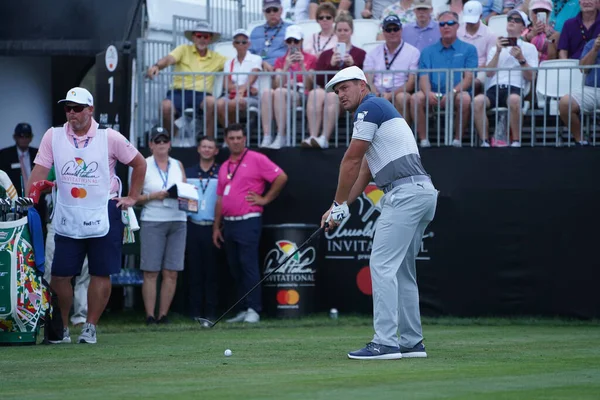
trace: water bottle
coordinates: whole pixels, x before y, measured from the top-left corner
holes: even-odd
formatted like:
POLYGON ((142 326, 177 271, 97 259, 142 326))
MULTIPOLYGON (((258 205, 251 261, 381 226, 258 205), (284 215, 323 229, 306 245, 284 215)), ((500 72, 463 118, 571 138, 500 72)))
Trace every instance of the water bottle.
POLYGON ((492 146, 495 147, 507 147, 509 143, 508 144, 507 121, 507 110, 498 110, 498 121, 495 130, 492 146))

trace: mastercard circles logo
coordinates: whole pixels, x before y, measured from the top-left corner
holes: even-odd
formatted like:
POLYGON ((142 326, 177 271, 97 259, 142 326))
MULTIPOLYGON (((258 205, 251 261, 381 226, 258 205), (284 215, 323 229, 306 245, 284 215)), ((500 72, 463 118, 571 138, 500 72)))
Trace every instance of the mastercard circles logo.
POLYGON ((82 188, 73 187, 71 190, 71 194, 73 198, 78 198, 83 199, 87 197, 87 193, 86 189, 82 188))
POLYGON ((372 286, 371 275, 369 266, 364 266, 366 267, 361 268, 357 274, 356 278, 356 282, 357 286, 361 293, 368 295, 372 295, 372 286))
POLYGON ((300 297, 299 293, 295 290, 291 289, 292 290, 279 290, 277 293, 277 301, 279 305, 296 305, 299 301, 300 297))

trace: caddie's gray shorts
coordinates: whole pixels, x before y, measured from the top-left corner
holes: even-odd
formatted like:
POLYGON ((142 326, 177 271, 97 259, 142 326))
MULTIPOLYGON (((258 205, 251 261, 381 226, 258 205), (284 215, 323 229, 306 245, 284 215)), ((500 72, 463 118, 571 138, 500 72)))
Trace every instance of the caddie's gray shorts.
POLYGON ((168 221, 162 222, 142 221, 140 229, 141 251, 141 262, 140 269, 144 271, 153 272, 158 272, 164 269, 174 271, 183 271, 184 267, 184 260, 187 226, 185 221, 168 221))

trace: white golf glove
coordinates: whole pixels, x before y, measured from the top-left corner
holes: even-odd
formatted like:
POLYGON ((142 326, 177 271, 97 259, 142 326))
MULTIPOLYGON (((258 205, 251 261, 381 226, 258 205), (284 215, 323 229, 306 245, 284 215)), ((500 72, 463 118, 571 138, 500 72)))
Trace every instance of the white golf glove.
POLYGON ((346 201, 341 204, 336 203, 334 200, 333 206, 330 212, 329 217, 327 221, 331 221, 332 220, 338 224, 339 224, 346 218, 350 215, 349 208, 346 201))

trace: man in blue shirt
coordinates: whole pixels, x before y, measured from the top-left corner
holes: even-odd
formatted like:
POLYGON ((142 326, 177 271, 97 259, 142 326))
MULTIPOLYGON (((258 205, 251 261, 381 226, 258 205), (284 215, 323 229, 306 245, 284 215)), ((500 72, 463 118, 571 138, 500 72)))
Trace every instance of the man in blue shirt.
MULTIPOLYGON (((447 95, 451 92, 454 97, 454 122, 455 138, 451 144, 456 147, 460 147, 464 127, 469 123, 471 97, 470 92, 473 79, 473 72, 467 71, 457 71, 453 73, 451 88, 447 88, 446 81, 446 71, 439 72, 419 72, 419 85, 420 91, 413 96, 416 106, 412 110, 414 114, 412 119, 417 121, 417 131, 421 147, 430 147, 430 143, 427 137, 426 122, 426 106, 438 106, 442 108, 446 108, 448 101, 447 95)), ((441 40, 436 44, 426 47, 422 52, 419 64, 419 70, 436 69, 454 69, 477 68, 478 64, 477 48, 456 38, 459 25, 457 13, 446 11, 441 13, 438 19, 441 33, 441 40)))
MULTIPOLYGON (((581 126, 580 111, 591 113, 600 108, 600 69, 586 69, 585 85, 583 87, 572 87, 570 95, 566 95, 561 98, 559 102, 559 110, 560 118, 567 127, 571 126, 569 130, 575 140, 575 144, 585 146, 589 144, 587 140, 581 136, 581 126)), ((598 65, 600 62, 600 35, 594 39, 587 42, 582 52, 582 56, 580 60, 580 65, 598 65)))
POLYGON ((215 157, 218 153, 218 148, 214 139, 210 137, 205 136, 199 139, 198 150, 201 162, 185 170, 188 183, 195 185, 198 190, 198 213, 188 213, 187 240, 186 249, 187 297, 189 315, 193 318, 205 318, 209 320, 214 320, 217 309, 217 286, 218 282, 217 263, 217 250, 212 241, 212 233, 217 196, 216 194, 219 165, 215 163, 215 157))
POLYGON ((266 23, 257 27, 252 30, 250 39, 251 45, 249 49, 251 53, 261 56, 263 60, 263 70, 270 72, 274 71, 273 67, 276 59, 286 54, 288 48, 285 43, 285 35, 286 29, 290 24, 283 21, 281 17, 283 8, 280 0, 263 0, 263 11, 266 19, 266 23))

